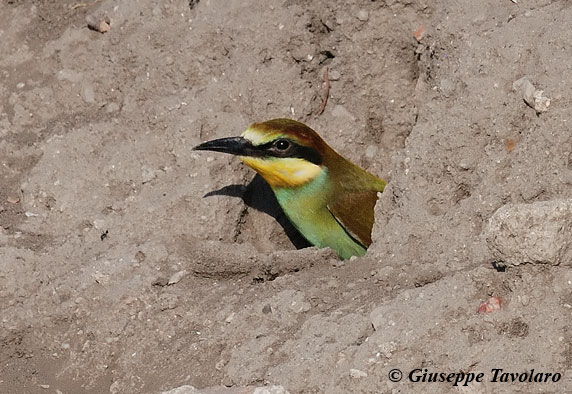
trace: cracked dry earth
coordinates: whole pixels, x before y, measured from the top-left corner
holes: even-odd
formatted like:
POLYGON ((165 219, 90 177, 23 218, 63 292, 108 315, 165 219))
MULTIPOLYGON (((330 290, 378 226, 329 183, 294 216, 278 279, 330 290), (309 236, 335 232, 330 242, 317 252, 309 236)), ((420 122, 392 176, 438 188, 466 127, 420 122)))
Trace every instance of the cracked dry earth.
POLYGON ((567 0, 471 1, 367 0, 334 1, 264 0, 225 1, 9 0, 0 3, 0 363, 0 393, 466 393, 564 393, 572 387, 572 334, 572 135, 570 131, 572 6, 567 0), (295 118, 313 127, 340 153, 389 182, 377 205, 372 247, 364 257, 340 262, 331 251, 310 248, 284 217, 266 184, 235 157, 191 151, 192 146, 209 139, 240 134, 250 123, 280 117, 295 118), (407 375, 418 367, 430 373, 484 373, 484 380, 458 387, 449 382, 413 382, 407 375), (560 374, 560 379, 544 383, 493 381, 493 369, 519 374, 528 372, 560 374), (86 21, 110 21, 105 34, 88 28, 86 21), (396 368, 403 372, 403 380, 393 383, 388 375, 396 368), (328 69, 329 92, 322 113, 328 69))

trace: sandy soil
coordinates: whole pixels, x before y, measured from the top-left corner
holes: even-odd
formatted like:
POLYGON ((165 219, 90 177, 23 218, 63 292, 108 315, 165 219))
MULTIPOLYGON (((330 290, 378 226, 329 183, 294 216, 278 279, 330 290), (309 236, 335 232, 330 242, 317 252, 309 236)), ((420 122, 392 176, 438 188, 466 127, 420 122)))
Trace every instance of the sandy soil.
POLYGON ((220 1, 7 0, 0 2, 0 345, 0 393, 158 393, 186 385, 223 392, 252 392, 254 387, 277 385, 291 393, 564 393, 572 387, 572 201, 572 142, 570 110, 572 91, 572 4, 565 0, 494 0, 472 1, 373 0, 331 1, 269 0, 220 1), (377 204, 373 243, 365 257, 341 262, 329 250, 310 249, 281 213, 267 185, 235 157, 190 150, 201 141, 240 134, 251 122, 289 116, 313 127, 339 152, 390 183, 377 204), (417 367, 436 373, 484 373, 484 380, 458 387, 446 382, 413 382, 407 375, 417 367), (562 374, 558 382, 493 382, 493 368, 515 373, 530 371, 562 374), (512 85, 524 76, 551 101, 547 111, 535 110, 512 85), (111 29, 104 34, 87 28, 86 19, 98 21, 107 15, 111 29), (325 111, 317 116, 325 91, 324 72, 327 68, 331 86, 325 111), (500 299, 501 309, 477 314, 480 303, 500 299), (402 381, 391 382, 390 371, 397 368, 404 372, 402 381))

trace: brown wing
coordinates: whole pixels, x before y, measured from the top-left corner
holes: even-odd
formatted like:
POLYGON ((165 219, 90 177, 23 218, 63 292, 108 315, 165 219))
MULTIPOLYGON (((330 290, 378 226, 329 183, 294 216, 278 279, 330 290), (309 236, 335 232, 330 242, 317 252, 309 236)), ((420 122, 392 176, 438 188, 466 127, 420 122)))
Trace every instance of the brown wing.
POLYGON ((372 242, 371 233, 374 221, 374 209, 377 199, 377 191, 348 191, 338 198, 332 203, 328 204, 328 209, 342 226, 351 236, 365 247, 369 247, 372 242))

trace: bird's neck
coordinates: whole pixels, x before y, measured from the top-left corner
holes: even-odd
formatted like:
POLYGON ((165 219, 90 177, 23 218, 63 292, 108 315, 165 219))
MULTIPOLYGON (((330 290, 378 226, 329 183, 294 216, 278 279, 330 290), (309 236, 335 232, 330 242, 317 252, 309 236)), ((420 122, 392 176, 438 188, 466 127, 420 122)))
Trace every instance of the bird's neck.
POLYGON ((306 210, 315 208, 319 206, 325 206, 327 200, 331 192, 331 184, 326 167, 320 167, 320 172, 309 181, 302 185, 295 187, 279 187, 271 186, 279 203, 285 211, 301 209, 302 208, 306 210))
POLYGON ((300 158, 282 158, 278 159, 253 157, 249 156, 241 156, 241 160, 246 164, 257 171, 273 189, 283 188, 296 189, 300 188, 313 181, 322 172, 323 167, 300 158))

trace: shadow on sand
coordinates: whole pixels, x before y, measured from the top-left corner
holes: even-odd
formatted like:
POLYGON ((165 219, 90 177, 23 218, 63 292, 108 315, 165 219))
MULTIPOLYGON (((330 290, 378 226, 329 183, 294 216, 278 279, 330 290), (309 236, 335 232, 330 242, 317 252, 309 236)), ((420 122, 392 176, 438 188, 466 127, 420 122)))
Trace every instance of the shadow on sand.
POLYGON ((300 249, 312 246, 299 232, 288 219, 279 204, 271 188, 263 179, 260 175, 257 174, 247 186, 241 185, 229 185, 217 190, 207 193, 202 197, 218 196, 222 195, 241 198, 247 206, 272 216, 282 227, 285 233, 294 246, 298 249, 300 249))

